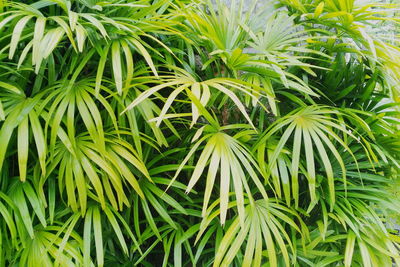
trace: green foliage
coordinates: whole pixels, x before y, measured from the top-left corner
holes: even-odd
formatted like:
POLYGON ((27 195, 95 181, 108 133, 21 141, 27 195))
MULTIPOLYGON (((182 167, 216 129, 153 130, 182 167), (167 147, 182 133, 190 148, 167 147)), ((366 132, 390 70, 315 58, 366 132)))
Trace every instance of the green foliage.
POLYGON ((350 0, 325 0, 230 1, 229 6, 220 1, 152 0, 68 0, 22 1, 0 0, 0 266, 299 266, 400 266, 400 238, 392 228, 399 216, 400 130, 400 62, 398 5, 376 2, 365 4, 350 0))

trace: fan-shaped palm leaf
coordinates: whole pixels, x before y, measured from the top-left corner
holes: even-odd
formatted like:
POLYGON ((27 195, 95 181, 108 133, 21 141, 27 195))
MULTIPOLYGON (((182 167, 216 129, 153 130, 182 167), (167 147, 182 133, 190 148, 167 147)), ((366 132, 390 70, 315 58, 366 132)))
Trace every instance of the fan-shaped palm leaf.
POLYGON ((304 173, 307 177, 309 185, 309 189, 311 200, 310 209, 316 202, 316 162, 314 148, 315 147, 322 162, 329 185, 331 207, 333 207, 335 200, 334 177, 332 165, 328 153, 332 154, 339 164, 342 171, 342 175, 343 183, 346 184, 346 169, 344 165, 342 157, 334 144, 335 142, 345 149, 348 153, 353 154, 346 143, 337 133, 338 132, 343 136, 349 136, 359 142, 357 137, 353 134, 350 128, 346 128, 341 122, 343 114, 339 110, 329 109, 323 106, 308 106, 310 107, 301 108, 283 117, 266 130, 263 136, 255 147, 262 150, 259 154, 259 163, 265 166, 265 161, 263 151, 266 147, 266 143, 274 134, 282 129, 285 129, 271 156, 268 160, 269 166, 264 169, 268 175, 277 163, 277 160, 289 139, 293 134, 293 143, 291 168, 292 192, 297 207, 298 204, 298 175, 301 170, 303 164, 300 160, 301 156, 302 146, 304 146, 306 171, 304 173))

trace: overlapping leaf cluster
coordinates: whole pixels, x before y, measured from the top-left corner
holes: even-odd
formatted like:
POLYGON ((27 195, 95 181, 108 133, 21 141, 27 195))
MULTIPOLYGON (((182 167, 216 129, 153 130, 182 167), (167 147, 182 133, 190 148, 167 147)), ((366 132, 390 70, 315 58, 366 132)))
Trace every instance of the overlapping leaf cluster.
POLYGON ((232 1, 228 5, 222 2, 171 0, 66 0, 18 1, 0 0, 0 266, 368 266, 400 266, 400 238, 390 228, 400 207, 397 191, 400 163, 399 112, 400 54, 398 35, 398 4, 367 3, 350 0, 324 0, 232 1))

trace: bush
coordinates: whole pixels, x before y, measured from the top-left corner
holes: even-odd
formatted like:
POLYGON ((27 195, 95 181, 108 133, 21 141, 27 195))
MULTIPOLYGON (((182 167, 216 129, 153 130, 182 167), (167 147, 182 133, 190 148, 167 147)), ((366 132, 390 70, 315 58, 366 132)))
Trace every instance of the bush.
POLYGON ((400 239, 389 227, 400 207, 396 188, 400 169, 399 108, 400 60, 397 5, 384 3, 359 4, 351 0, 285 0, 266 2, 234 1, 228 6, 220 2, 165 0, 78 0, 14 1, 0 0, 0 266, 291 266, 385 266, 400 265, 399 247, 400 239))

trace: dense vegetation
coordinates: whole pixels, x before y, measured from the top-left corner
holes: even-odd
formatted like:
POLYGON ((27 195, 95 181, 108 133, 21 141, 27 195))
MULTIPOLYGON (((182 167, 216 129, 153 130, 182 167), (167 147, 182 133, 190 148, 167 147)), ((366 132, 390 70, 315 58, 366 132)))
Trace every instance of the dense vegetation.
POLYGON ((220 2, 165 0, 70 0, 18 1, 0 0, 0 266, 208 266, 392 266, 392 262, 400 267, 400 239, 391 228, 400 207, 397 191, 400 166, 399 104, 400 100, 400 53, 398 35, 398 5, 392 4, 355 2, 351 0, 327 0, 233 1, 229 7, 220 2))

